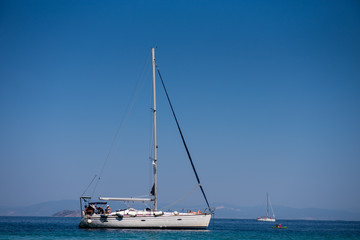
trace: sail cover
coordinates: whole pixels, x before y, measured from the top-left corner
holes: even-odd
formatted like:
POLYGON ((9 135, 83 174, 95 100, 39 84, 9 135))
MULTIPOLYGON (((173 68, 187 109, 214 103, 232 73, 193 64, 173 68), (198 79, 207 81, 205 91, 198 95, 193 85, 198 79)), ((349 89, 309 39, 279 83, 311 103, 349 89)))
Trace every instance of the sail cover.
POLYGON ((155 195, 155 184, 154 184, 150 192, 150 195, 153 196, 155 195))

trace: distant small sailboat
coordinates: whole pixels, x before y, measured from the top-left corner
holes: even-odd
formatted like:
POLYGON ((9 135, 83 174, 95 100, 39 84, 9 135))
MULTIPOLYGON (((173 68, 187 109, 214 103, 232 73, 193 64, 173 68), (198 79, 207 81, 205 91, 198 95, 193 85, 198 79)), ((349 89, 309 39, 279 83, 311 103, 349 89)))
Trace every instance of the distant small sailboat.
POLYGON ((258 216, 257 221, 270 222, 275 222, 276 220, 275 216, 271 203, 269 199, 268 192, 267 195, 267 212, 266 216, 259 217, 258 216), (269 207, 269 205, 272 213, 272 216, 269 215, 269 207))

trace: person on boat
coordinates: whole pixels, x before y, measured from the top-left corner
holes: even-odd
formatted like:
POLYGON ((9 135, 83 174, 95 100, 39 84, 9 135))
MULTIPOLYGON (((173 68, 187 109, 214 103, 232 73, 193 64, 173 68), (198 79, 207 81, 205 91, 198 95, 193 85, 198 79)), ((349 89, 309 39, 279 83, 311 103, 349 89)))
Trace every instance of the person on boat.
POLYGON ((87 207, 86 206, 85 213, 86 215, 90 215, 90 216, 94 214, 95 209, 90 205, 87 207))
POLYGON ((100 214, 104 214, 104 211, 102 207, 97 207, 97 213, 100 214))
POLYGON ((109 205, 108 204, 106 210, 105 208, 105 213, 108 214, 112 213, 111 212, 111 209, 109 205))

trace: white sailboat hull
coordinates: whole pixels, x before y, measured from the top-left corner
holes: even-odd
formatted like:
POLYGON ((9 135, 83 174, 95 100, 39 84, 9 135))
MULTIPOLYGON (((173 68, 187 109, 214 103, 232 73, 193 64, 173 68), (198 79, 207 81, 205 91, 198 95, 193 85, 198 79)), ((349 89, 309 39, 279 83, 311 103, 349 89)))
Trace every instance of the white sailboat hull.
POLYGON ((257 221, 270 222, 274 222, 277 220, 274 218, 265 217, 264 217, 257 218, 257 221))
POLYGON ((211 218, 211 214, 191 215, 185 214, 187 215, 173 215, 151 216, 137 216, 133 217, 127 216, 121 217, 115 216, 111 216, 103 217, 99 215, 88 216, 84 216, 80 222, 79 227, 84 228, 164 228, 187 229, 204 229, 208 227, 211 218))

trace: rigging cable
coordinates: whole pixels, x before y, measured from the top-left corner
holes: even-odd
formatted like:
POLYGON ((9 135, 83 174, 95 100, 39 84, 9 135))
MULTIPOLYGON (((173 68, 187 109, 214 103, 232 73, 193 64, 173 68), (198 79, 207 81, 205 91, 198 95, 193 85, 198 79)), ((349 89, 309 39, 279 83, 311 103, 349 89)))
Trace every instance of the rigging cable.
POLYGON ((81 196, 85 196, 84 195, 91 185, 97 176, 97 174, 95 174, 94 178, 92 180, 85 190, 81 196))
POLYGON ((211 209, 204 191, 197 173, 193 162, 189 151, 184 138, 179 124, 176 116, 172 105, 168 94, 163 80, 158 66, 156 63, 156 66, 161 82, 166 95, 168 101, 172 112, 178 128, 179 132, 181 136, 182 141, 187 153, 189 159, 194 172, 198 183, 200 187, 202 193, 209 209, 211 209))
POLYGON ((180 201, 184 199, 190 195, 192 193, 200 186, 202 185, 198 184, 193 190, 185 195, 181 198, 170 204, 162 208, 164 210, 174 205, 180 201))

